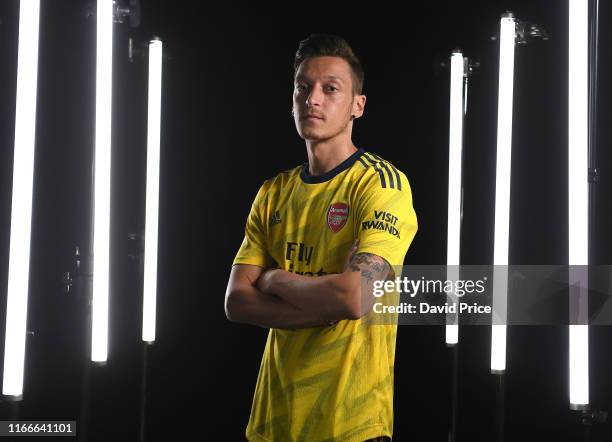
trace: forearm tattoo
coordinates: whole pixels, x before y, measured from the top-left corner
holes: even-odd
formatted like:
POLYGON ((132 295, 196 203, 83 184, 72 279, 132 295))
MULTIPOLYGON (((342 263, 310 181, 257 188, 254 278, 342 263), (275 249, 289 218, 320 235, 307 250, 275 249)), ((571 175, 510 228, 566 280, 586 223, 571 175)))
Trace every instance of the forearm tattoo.
POLYGON ((355 272, 360 271, 362 279, 369 283, 370 283, 374 280, 384 280, 394 275, 394 271, 386 260, 377 255, 369 253, 357 253, 350 262, 349 266, 351 270, 355 272))

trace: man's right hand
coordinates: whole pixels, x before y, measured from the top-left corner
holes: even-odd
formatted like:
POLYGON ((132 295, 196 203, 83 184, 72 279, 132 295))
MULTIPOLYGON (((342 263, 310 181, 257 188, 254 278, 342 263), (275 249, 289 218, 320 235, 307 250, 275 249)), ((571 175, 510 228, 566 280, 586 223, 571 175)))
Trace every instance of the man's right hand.
POLYGON ((290 303, 276 296, 262 292, 257 287, 257 281, 266 270, 262 267, 244 264, 240 264, 232 266, 225 297, 225 310, 227 318, 231 321, 256 325, 267 328, 296 329, 328 325, 329 323, 317 316, 307 313, 290 303))

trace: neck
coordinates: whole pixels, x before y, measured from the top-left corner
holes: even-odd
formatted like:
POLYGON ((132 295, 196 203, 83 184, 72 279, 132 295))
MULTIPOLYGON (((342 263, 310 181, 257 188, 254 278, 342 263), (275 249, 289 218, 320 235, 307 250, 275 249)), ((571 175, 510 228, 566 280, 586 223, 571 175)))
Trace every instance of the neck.
POLYGON ((309 166, 309 173, 313 176, 321 175, 328 172, 333 169, 345 160, 357 150, 350 138, 348 139, 339 139, 333 138, 331 139, 318 141, 312 140, 307 140, 306 144, 309 166))

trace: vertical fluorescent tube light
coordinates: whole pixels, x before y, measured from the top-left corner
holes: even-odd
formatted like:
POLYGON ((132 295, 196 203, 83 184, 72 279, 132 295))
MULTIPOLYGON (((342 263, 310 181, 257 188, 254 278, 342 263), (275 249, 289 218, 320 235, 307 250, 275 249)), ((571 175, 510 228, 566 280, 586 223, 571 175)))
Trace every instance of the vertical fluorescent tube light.
POLYGON ((94 167, 93 238, 93 284, 92 307, 92 336, 91 357, 92 361, 102 363, 106 362, 108 349, 108 314, 109 292, 110 226, 111 128, 112 88, 112 55, 113 33, 113 0, 97 0, 96 75, 96 87, 94 167))
MULTIPOLYGON (((569 184, 568 188, 569 228, 569 263, 571 272, 571 266, 584 266, 588 264, 588 110, 588 0, 569 0, 569 52, 568 79, 569 83, 568 98, 569 115, 568 126, 569 184)), ((577 409, 584 408, 589 402, 588 325, 570 325, 569 338, 570 407, 577 409)))
MULTIPOLYGON (((494 237, 494 266, 507 266, 509 258, 509 220, 511 172, 512 128, 513 93, 515 34, 515 19, 511 13, 502 14, 500 26, 500 50, 499 73, 497 147, 496 176, 494 237)), ((504 372, 506 365, 506 328, 505 324, 492 324, 491 363, 491 372, 504 372)), ((502 277, 508 273, 495 271, 495 276, 506 280, 497 282, 507 294, 507 278, 502 277)), ((505 311, 505 306, 500 306, 499 310, 505 311)), ((506 298, 502 296, 504 303, 506 298)))
POLYGON ((157 276, 158 232, 159 194, 160 154, 161 108, 162 68, 162 42, 158 39, 153 39, 149 45, 148 115, 147 150, 146 203, 145 226, 145 244, 143 298, 143 324, 142 337, 143 341, 151 343, 155 340, 157 276))
POLYGON ((16 101, 14 155, 10 241, 4 364, 3 381, 3 395, 12 396, 14 400, 20 400, 23 392, 26 334, 27 309, 29 282, 30 248, 35 144, 39 27, 39 18, 40 4, 39 0, 24 0, 20 1, 16 101))
MULTIPOLYGON (((452 52, 451 59, 450 92, 449 152, 448 212, 447 263, 447 279, 452 280, 458 279, 458 267, 460 263, 460 242, 461 208, 462 150, 464 107, 463 93, 464 71, 464 56, 459 50, 452 52)), ((446 344, 452 345, 458 343, 458 324, 446 324, 446 344)), ((456 296, 451 300, 456 302, 456 296)), ((454 317, 448 319, 456 319, 456 314, 454 317)))

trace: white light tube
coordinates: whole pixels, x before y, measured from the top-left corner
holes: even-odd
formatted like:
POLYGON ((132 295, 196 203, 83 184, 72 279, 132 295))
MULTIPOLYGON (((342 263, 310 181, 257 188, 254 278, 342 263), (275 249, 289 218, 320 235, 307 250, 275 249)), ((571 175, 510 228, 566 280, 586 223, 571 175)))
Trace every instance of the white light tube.
MULTIPOLYGON (((447 266, 460 266, 460 243, 461 209, 462 149, 464 106, 463 92, 464 72, 464 57, 460 51, 454 51, 451 56, 450 95, 449 147, 449 170, 448 193, 448 214, 447 227, 448 231, 447 242, 447 266)), ((456 313, 446 324, 446 344, 451 345, 458 343, 458 328, 456 313)), ((447 280, 455 280, 459 277, 457 268, 446 271, 450 273, 457 273, 452 275, 447 274, 447 280)), ((452 296, 449 302, 456 302, 456 296, 452 296)))
MULTIPOLYGON (((568 123, 568 160, 569 168, 568 172, 569 244, 569 266, 588 266, 588 67, 588 0, 569 0, 569 51, 568 80, 569 84, 568 97, 569 118, 568 123)), ((569 391, 571 408, 578 409, 586 407, 589 403, 589 378, 588 325, 569 325, 569 368, 570 382, 569 391)))
POLYGON ((112 66, 113 22, 113 0, 97 0, 96 74, 95 140, 94 177, 93 228, 93 284, 92 307, 92 334, 91 357, 92 361, 102 363, 106 362, 108 350, 108 334, 110 227, 111 153, 112 66))
POLYGON ((162 61, 162 42, 158 39, 153 39, 149 45, 149 66, 147 154, 146 201, 145 228, 145 248, 143 294, 143 324, 142 337, 143 341, 151 343, 155 341, 156 301, 157 289, 158 225, 159 201, 160 149, 161 115, 162 61))
POLYGON ((19 21, 16 104, 13 177, 7 299, 5 346, 3 381, 3 396, 13 396, 12 400, 20 400, 23 392, 26 336, 27 305, 28 301, 31 227, 35 146, 36 110, 38 62, 39 24, 40 0, 22 0, 20 4, 19 21))
MULTIPOLYGON (((514 61, 515 37, 515 18, 510 14, 504 14, 501 19, 500 28, 500 49, 499 72, 497 147, 495 205, 494 244, 494 266, 508 266, 509 240, 511 169, 512 125, 514 61)), ((506 323, 492 326, 491 367, 492 372, 504 372, 506 364, 506 323)), ((496 281, 502 286, 507 288, 507 281, 496 281)), ((501 276, 506 272, 495 272, 496 276, 501 276)), ((494 305, 497 293, 494 292, 494 305)), ((506 318, 502 318, 504 323, 506 318)))

